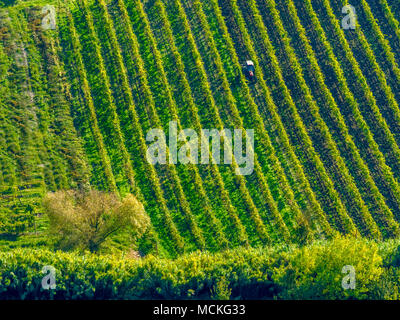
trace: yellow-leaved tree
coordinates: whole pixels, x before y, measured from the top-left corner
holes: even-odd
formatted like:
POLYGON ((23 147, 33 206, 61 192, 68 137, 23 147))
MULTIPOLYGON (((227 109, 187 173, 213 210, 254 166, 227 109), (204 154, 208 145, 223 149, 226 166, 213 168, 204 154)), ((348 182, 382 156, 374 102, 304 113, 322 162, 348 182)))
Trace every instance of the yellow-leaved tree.
POLYGON ((117 194, 98 191, 97 190, 81 191, 69 190, 71 191, 59 191, 52 193, 48 193, 45 197, 43 202, 45 210, 49 217, 50 223, 50 230, 58 239, 58 244, 61 249, 73 249, 77 248, 94 252, 98 251, 102 243, 107 240, 110 236, 127 228, 132 230, 136 237, 140 237, 146 232, 150 225, 150 219, 141 203, 131 194, 128 194, 122 201, 117 194))

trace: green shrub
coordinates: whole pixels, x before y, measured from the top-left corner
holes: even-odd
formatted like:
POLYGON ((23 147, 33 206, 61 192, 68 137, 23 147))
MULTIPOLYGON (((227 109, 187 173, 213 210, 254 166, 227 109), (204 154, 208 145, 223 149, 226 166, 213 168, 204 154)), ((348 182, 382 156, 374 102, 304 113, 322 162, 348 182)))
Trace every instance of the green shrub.
POLYGON ((11 208, 0 207, 0 234, 9 236, 15 238, 27 231, 29 227, 33 226, 35 217, 34 214, 34 210, 33 206, 29 205, 12 205, 11 208))
POLYGON ((211 293, 211 298, 217 300, 229 300, 232 291, 229 287, 229 283, 223 275, 216 283, 213 287, 211 293))
POLYGON ((364 240, 339 238, 329 242, 321 242, 303 248, 293 247, 240 248, 214 254, 203 252, 197 252, 182 256, 175 260, 161 259, 151 255, 141 259, 131 259, 126 256, 68 253, 59 251, 55 252, 48 250, 17 249, 0 253, 0 298, 5 299, 229 299, 372 299, 376 298, 393 299, 398 298, 399 272, 397 267, 387 268, 382 267, 382 258, 378 253, 378 244, 364 240), (41 285, 43 275, 41 271, 45 265, 53 266, 56 270, 56 290, 44 290, 41 285), (344 290, 341 285, 344 275, 341 271, 344 265, 353 265, 356 271, 356 286, 354 290, 344 290))
POLYGON ((383 271, 382 266, 382 259, 378 252, 378 246, 374 243, 361 239, 337 238, 328 243, 316 244, 296 250, 288 259, 288 264, 280 266, 278 272, 274 275, 274 279, 282 288, 281 298, 290 299, 361 299, 366 298, 371 285, 379 280, 383 271), (342 273, 343 266, 352 266, 355 271, 355 290, 342 288, 342 279, 347 275, 342 273))

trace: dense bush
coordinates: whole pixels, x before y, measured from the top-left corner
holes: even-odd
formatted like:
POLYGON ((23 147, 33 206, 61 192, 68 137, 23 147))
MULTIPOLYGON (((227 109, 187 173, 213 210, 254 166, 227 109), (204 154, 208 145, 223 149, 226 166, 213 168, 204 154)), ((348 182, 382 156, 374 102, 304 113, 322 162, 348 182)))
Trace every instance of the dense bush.
POLYGON ((382 263, 382 258, 378 253, 378 247, 376 244, 367 242, 363 240, 336 239, 328 243, 314 245, 310 247, 305 247, 290 255, 288 264, 279 266, 280 271, 275 273, 274 280, 281 285, 284 289, 280 295, 282 298, 299 299, 335 299, 358 298, 367 298, 370 286, 378 281, 383 271, 381 267, 382 263), (342 268, 347 265, 354 267, 356 274, 356 290, 340 290, 342 287, 342 280, 345 274, 342 274, 342 268))
POLYGON ((22 206, 14 205, 10 208, 0 207, 0 234, 9 236, 16 237, 27 231, 28 228, 34 224, 34 211, 33 206, 22 206))
POLYGON ((116 194, 92 190, 87 192, 81 191, 60 191, 53 193, 49 193, 44 199, 43 203, 45 211, 48 215, 50 220, 50 231, 58 236, 59 243, 59 247, 65 249, 78 248, 91 250, 91 252, 97 252, 102 244, 112 235, 130 227, 134 235, 140 238, 147 230, 150 224, 150 220, 145 211, 142 204, 131 194, 128 195, 121 201, 116 194))
POLYGON ((75 253, 53 252, 46 250, 18 249, 0 254, 0 298, 5 299, 168 299, 200 299, 219 298, 242 299, 317 299, 360 299, 386 297, 395 297, 397 292, 385 292, 386 288, 397 290, 398 278, 392 276, 398 272, 396 268, 385 268, 382 262, 387 254, 393 252, 394 245, 387 247, 362 240, 340 238, 329 242, 317 243, 303 248, 291 247, 284 247, 249 249, 240 248, 215 254, 198 252, 183 256, 175 260, 161 259, 151 256, 141 259, 129 259, 123 256, 100 256, 91 254, 79 255, 75 253), (44 275, 41 271, 45 265, 52 265, 56 270, 56 290, 42 290, 41 282, 44 275), (343 290, 341 283, 344 276, 341 271, 344 265, 353 265, 356 271, 356 286, 354 290, 343 290))

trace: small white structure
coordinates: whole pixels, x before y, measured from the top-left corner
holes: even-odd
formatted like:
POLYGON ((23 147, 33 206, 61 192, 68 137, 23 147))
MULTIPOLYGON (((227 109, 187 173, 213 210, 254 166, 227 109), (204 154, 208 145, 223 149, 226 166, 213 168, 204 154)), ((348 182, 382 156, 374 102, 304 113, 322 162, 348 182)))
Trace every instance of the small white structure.
POLYGON ((253 66, 254 68, 254 64, 253 61, 249 60, 247 60, 246 63, 247 66, 253 66))

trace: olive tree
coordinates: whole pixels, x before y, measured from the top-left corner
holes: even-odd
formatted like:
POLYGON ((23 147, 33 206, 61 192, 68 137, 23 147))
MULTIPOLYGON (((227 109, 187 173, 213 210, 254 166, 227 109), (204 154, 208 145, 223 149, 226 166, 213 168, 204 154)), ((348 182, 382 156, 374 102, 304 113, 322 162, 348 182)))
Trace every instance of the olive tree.
POLYGON ((130 228, 137 238, 141 236, 146 232, 150 224, 150 219, 146 213, 142 204, 131 194, 127 195, 122 201, 116 194, 103 192, 94 190, 88 191, 58 191, 54 193, 48 193, 44 199, 44 208, 49 217, 50 223, 50 230, 58 239, 59 246, 63 249, 72 249, 77 248, 90 250, 92 252, 97 252, 104 241, 112 235, 125 229, 130 228))

